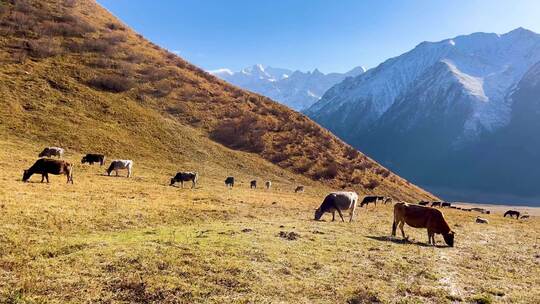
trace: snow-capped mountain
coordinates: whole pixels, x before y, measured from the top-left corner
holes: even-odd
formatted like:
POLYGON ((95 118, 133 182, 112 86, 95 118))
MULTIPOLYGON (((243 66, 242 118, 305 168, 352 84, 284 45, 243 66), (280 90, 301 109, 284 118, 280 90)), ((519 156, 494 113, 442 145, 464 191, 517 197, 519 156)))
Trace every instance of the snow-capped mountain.
MULTIPOLYGON (((540 35, 521 27, 505 34, 476 33, 436 42, 424 42, 405 54, 390 59, 361 75, 346 79, 328 90, 321 99, 306 111, 309 116, 341 137, 400 174, 435 191, 440 187, 454 187, 453 190, 465 185, 458 181, 465 174, 472 178, 471 186, 477 180, 485 179, 486 172, 474 171, 476 167, 466 162, 475 159, 470 154, 481 153, 485 159, 493 152, 475 148, 478 143, 510 125, 515 111, 513 93, 528 70, 540 60, 540 35)), ((479 189, 470 189, 472 193, 479 189)))
POLYGON ((299 111, 304 110, 320 99, 326 90, 336 84, 348 77, 353 77, 359 75, 365 71, 362 67, 358 67, 346 73, 333 73, 325 74, 316 69, 311 72, 294 71, 280 68, 266 67, 259 64, 246 68, 238 72, 233 72, 228 69, 222 69, 210 71, 214 75, 242 88, 244 88, 268 97, 299 111))

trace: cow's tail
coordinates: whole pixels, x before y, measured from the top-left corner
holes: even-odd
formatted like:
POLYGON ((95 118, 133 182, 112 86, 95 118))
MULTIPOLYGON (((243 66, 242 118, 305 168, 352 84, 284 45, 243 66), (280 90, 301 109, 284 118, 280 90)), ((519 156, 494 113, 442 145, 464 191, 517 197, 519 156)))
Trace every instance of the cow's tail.
POLYGON ((68 164, 68 184, 70 181, 73 185, 73 177, 74 165, 72 164, 68 164))

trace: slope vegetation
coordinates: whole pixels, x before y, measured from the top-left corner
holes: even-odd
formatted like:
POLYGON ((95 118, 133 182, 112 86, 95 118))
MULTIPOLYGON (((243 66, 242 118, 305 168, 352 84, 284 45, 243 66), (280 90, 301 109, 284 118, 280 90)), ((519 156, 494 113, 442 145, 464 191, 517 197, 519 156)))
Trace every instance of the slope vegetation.
POLYGON ((341 141, 306 117, 268 99, 229 85, 143 38, 123 24, 93 1, 42 1, 4 1, 0 2, 0 89, 4 104, 0 109, 0 132, 8 139, 34 143, 39 146, 46 144, 63 146, 72 151, 85 152, 89 151, 104 152, 111 156, 130 157, 147 165, 160 166, 167 162, 187 164, 196 169, 202 166, 217 177, 236 172, 266 172, 271 169, 274 174, 320 181, 331 187, 351 188, 363 193, 381 193, 404 199, 427 198, 431 195, 395 175, 341 141))

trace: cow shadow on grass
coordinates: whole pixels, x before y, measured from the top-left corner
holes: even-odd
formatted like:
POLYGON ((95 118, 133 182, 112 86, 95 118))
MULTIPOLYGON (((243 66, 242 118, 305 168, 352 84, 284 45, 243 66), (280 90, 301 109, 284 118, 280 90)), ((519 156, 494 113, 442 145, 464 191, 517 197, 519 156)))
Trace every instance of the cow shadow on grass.
POLYGON ((398 244, 412 244, 424 247, 448 248, 448 246, 444 245, 440 245, 438 244, 434 246, 426 243, 427 242, 422 242, 413 240, 400 238, 389 236, 366 236, 367 238, 379 241, 390 242, 398 244))

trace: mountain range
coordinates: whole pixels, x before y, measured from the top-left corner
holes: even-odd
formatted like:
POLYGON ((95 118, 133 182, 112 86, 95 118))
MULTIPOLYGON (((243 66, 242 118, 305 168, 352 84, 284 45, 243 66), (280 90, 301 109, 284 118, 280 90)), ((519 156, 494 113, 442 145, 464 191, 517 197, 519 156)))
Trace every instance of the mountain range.
POLYGON ((540 159, 538 152, 540 148, 534 135, 538 131, 540 115, 538 90, 540 53, 540 35, 521 27, 505 34, 475 33, 435 42, 423 42, 407 53, 390 59, 360 75, 346 79, 328 90, 319 101, 305 111, 307 115, 345 140, 388 167, 448 199, 464 199, 488 202, 522 203, 540 199, 540 189, 537 185, 540 175, 533 169, 540 159))
POLYGON ((243 69, 237 72, 233 72, 228 69, 222 69, 210 71, 210 73, 228 82, 248 90, 261 94, 290 107, 291 108, 298 111, 305 110, 319 100, 326 91, 331 87, 349 77, 357 76, 366 71, 363 67, 357 67, 345 73, 331 73, 325 74, 316 69, 311 72, 302 72, 298 70, 294 71, 289 69, 268 67, 258 64, 243 69))

